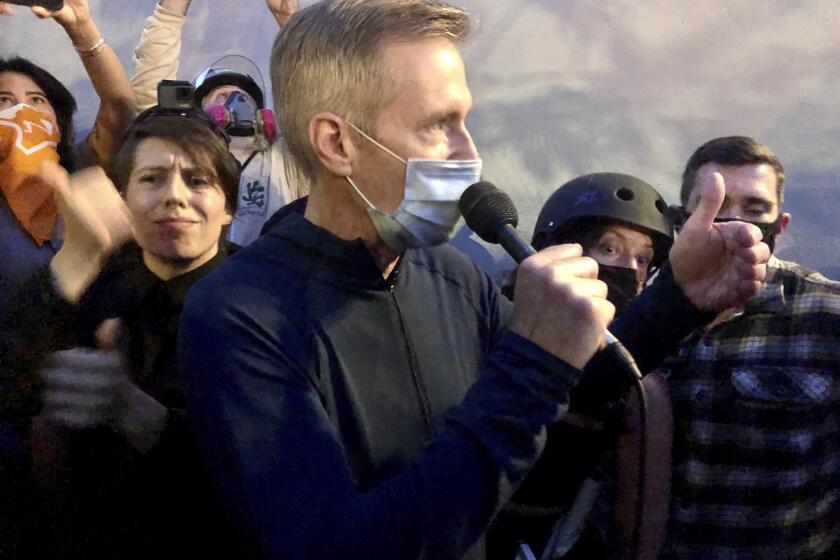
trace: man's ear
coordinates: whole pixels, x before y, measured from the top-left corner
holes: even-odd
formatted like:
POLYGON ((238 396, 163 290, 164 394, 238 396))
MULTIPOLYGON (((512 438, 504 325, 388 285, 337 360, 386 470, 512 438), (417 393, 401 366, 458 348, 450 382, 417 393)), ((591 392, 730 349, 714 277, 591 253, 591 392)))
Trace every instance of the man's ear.
POLYGON ((332 113, 323 112, 316 115, 310 120, 308 129, 310 144, 321 164, 327 171, 337 176, 352 176, 352 156, 355 151, 350 136, 350 128, 342 118, 332 113))
POLYGON ((788 213, 782 213, 779 228, 779 234, 783 233, 789 225, 791 220, 791 215, 788 213))

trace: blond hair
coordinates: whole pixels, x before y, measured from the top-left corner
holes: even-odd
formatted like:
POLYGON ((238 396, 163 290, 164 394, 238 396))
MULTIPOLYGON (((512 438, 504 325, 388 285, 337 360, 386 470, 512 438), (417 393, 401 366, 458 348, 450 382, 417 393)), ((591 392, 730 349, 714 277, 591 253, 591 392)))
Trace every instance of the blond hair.
POLYGON ((288 152, 302 174, 313 182, 321 175, 319 162, 309 142, 308 129, 311 119, 320 112, 331 112, 351 121, 364 130, 370 130, 378 112, 392 100, 395 92, 380 63, 382 46, 387 41, 407 41, 443 37, 459 45, 470 32, 469 16, 462 10, 437 1, 413 0, 324 0, 297 12, 278 36, 273 45, 270 66, 275 113, 285 138, 288 152))

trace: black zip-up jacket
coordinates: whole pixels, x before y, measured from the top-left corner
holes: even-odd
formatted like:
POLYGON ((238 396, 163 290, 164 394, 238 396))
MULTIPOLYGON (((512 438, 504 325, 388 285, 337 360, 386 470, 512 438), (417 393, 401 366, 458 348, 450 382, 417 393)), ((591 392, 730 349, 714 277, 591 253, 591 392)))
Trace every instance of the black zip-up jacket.
MULTIPOLYGON (((30 418, 40 410, 42 360, 51 352, 79 346, 95 347, 94 332, 103 320, 119 316, 126 332, 124 347, 132 381, 166 407, 170 413, 159 443, 146 455, 140 454, 109 428, 62 431, 60 451, 52 448, 50 457, 59 452, 61 459, 51 471, 47 490, 31 493, 25 488, 28 474, 23 464, 10 483, 21 490, 2 495, 5 503, 0 506, 0 558, 7 558, 6 547, 15 551, 4 526, 4 514, 20 529, 21 550, 37 547, 37 551, 19 553, 21 558, 144 558, 165 552, 174 556, 234 553, 233 538, 213 496, 184 417, 183 396, 176 378, 176 340, 180 312, 188 289, 200 278, 214 270, 237 246, 225 243, 217 255, 198 268, 164 282, 144 266, 141 248, 131 241, 113 255, 77 304, 68 303, 55 289, 49 267, 44 267, 23 286, 10 307, 0 312, 0 421, 14 426, 21 435, 27 434, 30 418), (39 507, 33 495, 46 500, 39 507), (5 510, 11 502, 16 510, 5 510)), ((4 486, 4 460, 0 451, 0 491, 4 486)))
MULTIPOLYGON (((545 426, 558 420, 565 411, 569 391, 582 373, 505 328, 511 308, 491 281, 461 254, 447 246, 406 251, 391 277, 385 280, 361 241, 343 241, 292 212, 193 288, 185 305, 179 339, 182 376, 186 386, 187 406, 199 443, 222 498, 266 557, 278 559, 483 559, 483 534, 493 514, 510 496, 543 449, 545 426)), ((671 283, 663 292, 679 294, 671 283)))

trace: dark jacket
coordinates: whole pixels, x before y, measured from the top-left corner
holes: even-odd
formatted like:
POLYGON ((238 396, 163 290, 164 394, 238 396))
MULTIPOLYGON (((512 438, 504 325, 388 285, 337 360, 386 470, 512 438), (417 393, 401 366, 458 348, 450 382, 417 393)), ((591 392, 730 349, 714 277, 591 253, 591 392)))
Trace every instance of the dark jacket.
POLYGON ((202 451, 225 502, 266 557, 288 560, 316 558, 409 559, 484 558, 482 535, 493 514, 507 500, 542 451, 546 426, 557 421, 566 409, 568 393, 581 372, 505 328, 511 307, 488 278, 451 246, 408 250, 388 279, 384 279, 361 241, 343 241, 292 212, 193 289, 185 306, 180 335, 182 369, 190 413, 202 451))
POLYGON ((94 347, 94 331, 105 318, 120 317, 126 329, 121 348, 128 356, 132 381, 168 408, 169 417, 160 441, 147 455, 141 455, 111 429, 67 430, 55 441, 33 440, 37 478, 41 480, 40 502, 29 503, 36 526, 29 528, 31 542, 43 546, 38 557, 85 558, 138 558, 153 553, 189 553, 217 551, 227 539, 220 511, 216 506, 184 416, 183 395, 177 380, 175 355, 179 318, 185 295, 194 282, 216 268, 233 248, 228 246, 209 262, 190 272, 164 282, 143 265, 141 248, 132 243, 119 250, 109 261, 76 306, 68 303, 55 291, 48 267, 42 270, 25 285, 12 306, 0 315, 0 362, 2 366, 2 417, 22 434, 27 434, 29 421, 40 408, 41 383, 38 374, 44 357, 51 352, 78 346, 94 347))

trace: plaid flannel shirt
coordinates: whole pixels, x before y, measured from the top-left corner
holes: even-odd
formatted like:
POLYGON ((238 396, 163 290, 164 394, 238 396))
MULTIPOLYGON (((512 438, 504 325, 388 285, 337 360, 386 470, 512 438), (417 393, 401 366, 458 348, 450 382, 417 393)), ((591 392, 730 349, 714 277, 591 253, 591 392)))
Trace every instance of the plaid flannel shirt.
POLYGON ((833 558, 840 547, 840 366, 840 284, 797 265, 771 258, 764 288, 743 307, 684 340, 677 355, 663 363, 663 373, 667 376, 674 408, 674 448, 671 508, 665 556, 683 559, 788 559, 833 558))

